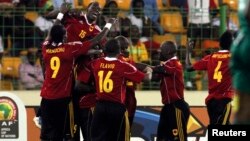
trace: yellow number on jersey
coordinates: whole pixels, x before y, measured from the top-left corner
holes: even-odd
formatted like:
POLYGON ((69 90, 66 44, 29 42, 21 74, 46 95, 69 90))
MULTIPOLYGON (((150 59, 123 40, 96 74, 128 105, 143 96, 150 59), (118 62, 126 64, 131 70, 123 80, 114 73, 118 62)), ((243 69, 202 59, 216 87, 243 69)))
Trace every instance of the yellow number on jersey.
POLYGON ((86 34, 86 31, 82 30, 81 31, 79 34, 79 37, 82 38, 84 38, 86 34))
POLYGON ((108 71, 107 75, 106 75, 104 79, 104 71, 100 71, 98 72, 99 80, 99 90, 101 93, 104 92, 108 93, 112 91, 113 89, 113 80, 111 79, 110 78, 113 71, 108 71))
POLYGON ((52 57, 50 61, 50 66, 53 71, 52 77, 50 78, 56 78, 57 75, 60 67, 60 61, 59 57, 55 57, 57 56, 53 57, 52 57))
POLYGON ((216 79, 218 81, 216 82, 221 82, 222 76, 222 72, 220 71, 219 70, 221 66, 222 62, 223 61, 218 61, 218 63, 214 71, 213 79, 216 79))

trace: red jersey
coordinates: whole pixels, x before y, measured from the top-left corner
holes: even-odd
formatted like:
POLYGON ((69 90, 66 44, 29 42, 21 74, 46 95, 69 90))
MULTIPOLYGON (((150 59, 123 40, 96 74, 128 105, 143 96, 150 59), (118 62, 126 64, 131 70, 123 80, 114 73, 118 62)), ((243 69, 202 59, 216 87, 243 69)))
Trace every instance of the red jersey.
POLYGON ((201 60, 197 62, 193 65, 193 68, 196 70, 207 70, 208 76, 209 94, 207 98, 206 99, 206 104, 209 100, 214 99, 219 99, 228 98, 232 99, 233 95, 233 91, 232 86, 231 76, 229 68, 229 63, 231 56, 230 52, 223 50, 225 51, 220 51, 206 56, 201 60))
POLYGON ((42 87, 41 94, 42 97, 48 99, 54 99, 68 97, 71 95, 72 88, 73 72, 73 67, 75 58, 83 54, 86 54, 90 47, 91 42, 83 42, 85 43, 78 42, 74 42, 63 44, 61 43, 57 46, 53 48, 48 46, 51 46, 48 41, 45 41, 42 46, 42 53, 44 61, 45 67, 45 79, 42 87))
MULTIPOLYGON (((90 24, 87 19, 86 14, 79 17, 78 18, 67 15, 65 17, 63 20, 64 20, 64 25, 67 31, 67 40, 68 42, 75 41, 79 41, 83 42, 91 39, 97 35, 101 32, 101 30, 98 25, 97 25, 94 23, 90 24)), ((76 63, 77 63, 76 72, 77 76, 77 80, 87 83, 90 75, 89 69, 85 67, 87 66, 87 65, 91 60, 89 56, 80 56, 82 57, 78 59, 76 63)), ((105 40, 101 43, 104 44, 105 40)))
POLYGON ((95 60, 90 63, 91 67, 95 80, 97 95, 97 100, 101 100, 110 101, 116 102, 124 104, 126 96, 126 80, 130 80, 136 83, 137 83, 141 82, 144 77, 144 73, 143 73, 138 70, 132 65, 128 63, 115 58, 104 57, 95 60))
POLYGON ((174 57, 164 62, 163 66, 167 74, 162 76, 160 87, 161 94, 162 98, 162 103, 165 104, 169 104, 181 99, 184 99, 184 89, 183 70, 182 65, 180 62, 177 58, 178 57, 174 57))
POLYGON ((71 17, 67 15, 64 19, 64 25, 67 31, 67 42, 77 41, 81 41, 81 42, 92 39, 95 36, 101 32, 101 30, 98 25, 94 24, 90 24, 87 19, 86 15, 80 16, 79 18, 71 17))
MULTIPOLYGON (((134 116, 136 109, 137 101, 135 95, 135 86, 133 82, 129 80, 127 80, 126 83, 126 96, 125 105, 127 109, 128 113, 128 115, 129 117, 134 116)), ((135 63, 135 62, 129 58, 124 57, 121 53, 118 57, 118 59, 122 60, 123 61, 127 62, 133 65, 134 67, 135 63)))

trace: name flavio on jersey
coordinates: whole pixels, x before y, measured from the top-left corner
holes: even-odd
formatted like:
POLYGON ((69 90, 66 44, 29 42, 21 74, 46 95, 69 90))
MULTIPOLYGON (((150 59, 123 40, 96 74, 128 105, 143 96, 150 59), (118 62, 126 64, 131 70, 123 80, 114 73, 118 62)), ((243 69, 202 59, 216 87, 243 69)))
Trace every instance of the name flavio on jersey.
POLYGON ((100 68, 107 69, 114 69, 115 65, 116 64, 103 63, 101 63, 100 66, 100 68))

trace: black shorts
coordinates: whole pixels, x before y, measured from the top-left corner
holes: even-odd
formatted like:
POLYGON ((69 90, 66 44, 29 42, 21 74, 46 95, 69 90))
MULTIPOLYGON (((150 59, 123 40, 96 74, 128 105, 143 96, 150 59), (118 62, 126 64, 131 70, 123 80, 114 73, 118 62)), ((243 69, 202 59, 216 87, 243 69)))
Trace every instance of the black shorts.
POLYGON ((217 99, 212 99, 208 101, 207 106, 208 115, 209 115, 210 124, 215 124, 226 125, 230 124, 229 119, 230 119, 231 111, 232 105, 231 107, 231 102, 232 100, 228 98, 224 98, 226 99, 215 100, 217 99))
POLYGON ((126 129, 122 129, 125 118, 125 113, 126 109, 124 104, 108 101, 98 101, 96 104, 95 110, 94 110, 92 122, 91 127, 91 140, 94 141, 106 140, 107 141, 124 141, 124 138, 126 138, 126 137, 120 138, 121 134, 125 134, 124 135, 127 133, 120 133, 126 129))
POLYGON ((45 99, 43 98, 41 102, 41 107, 40 105, 41 110, 41 114, 42 122, 40 139, 46 140, 61 141, 62 141, 65 136, 65 132, 68 107, 69 101, 70 103, 70 98, 52 99, 54 100, 49 99, 45 99))
POLYGON ((160 118, 160 120, 158 124, 157 135, 157 141, 171 141, 175 140, 182 141, 187 141, 187 125, 190 113, 189 105, 183 100, 179 100, 175 102, 170 104, 165 104, 161 111, 160 118))
POLYGON ((209 24, 193 24, 191 22, 188 26, 187 37, 195 40, 196 39, 211 39, 211 25, 209 24))

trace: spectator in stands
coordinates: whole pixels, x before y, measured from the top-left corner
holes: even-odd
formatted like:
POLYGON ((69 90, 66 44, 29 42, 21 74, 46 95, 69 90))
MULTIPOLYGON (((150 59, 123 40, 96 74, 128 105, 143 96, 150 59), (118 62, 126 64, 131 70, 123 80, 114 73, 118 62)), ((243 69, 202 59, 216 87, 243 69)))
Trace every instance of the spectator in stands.
POLYGON ((201 1, 188 0, 188 24, 189 22, 188 29, 188 39, 190 40, 194 40, 198 38, 202 38, 202 39, 211 37, 210 32, 211 28, 210 23, 211 25, 210 14, 210 9, 215 9, 216 7, 214 0, 208 0, 210 1, 205 0, 201 1))
POLYGON ((2 40, 2 47, 3 49, 1 50, 7 50, 7 48, 11 45, 9 44, 8 43, 8 36, 12 37, 12 26, 11 28, 12 24, 13 16, 12 11, 14 7, 13 2, 12 4, 12 0, 0 0, 0 14, 1 12, 0 17, 0 37, 2 40))
POLYGON ((74 0, 51 0, 53 1, 53 5, 54 9, 60 9, 60 7, 64 2, 69 3, 70 3, 72 8, 74 8, 74 0))
POLYGON ((25 18, 24 16, 25 8, 26 7, 25 2, 20 1, 20 3, 16 4, 16 7, 14 8, 19 9, 14 11, 16 13, 13 13, 15 16, 11 24, 16 25, 12 27, 12 43, 13 45, 10 51, 10 54, 13 56, 18 56, 20 55, 20 51, 33 47, 38 47, 40 46, 42 41, 42 37, 40 35, 40 30, 34 26, 34 24, 30 20, 25 18))
POLYGON ((153 35, 157 34, 160 35, 164 33, 164 31, 161 26, 157 23, 153 22, 148 16, 144 14, 145 4, 143 0, 133 0, 131 6, 132 4, 131 10, 132 8, 132 12, 128 17, 133 25, 138 25, 141 38, 140 36, 140 41, 143 42, 150 53, 150 55, 154 54, 154 50, 159 48, 160 46, 161 45, 157 43, 152 40, 153 35))
POLYGON ((132 24, 137 25, 141 34, 141 36, 146 37, 152 37, 152 35, 156 33, 157 34, 163 34, 163 30, 161 29, 160 28, 159 23, 158 25, 152 21, 149 17, 144 14, 144 8, 145 4, 143 0, 133 0, 131 5, 132 11, 132 13, 127 17, 131 20, 132 24))
POLYGON ((137 63, 141 63, 141 62, 145 63, 149 63, 149 57, 148 52, 145 46, 145 44, 140 41, 140 34, 139 29, 136 25, 132 25, 130 28, 129 32, 129 36, 131 40, 130 39, 130 43, 131 41, 129 49, 131 59, 135 62, 137 63))
POLYGON ((40 89, 44 80, 42 68, 40 64, 36 62, 38 62, 38 57, 37 50, 36 48, 34 49, 29 49, 27 55, 27 60, 24 61, 20 66, 19 70, 20 76, 20 81, 25 90, 31 90, 40 89))
POLYGON ((156 0, 143 0, 145 5, 144 6, 144 11, 145 15, 151 19, 157 26, 160 26, 159 22, 159 18, 160 14, 158 10, 157 4, 156 0))

